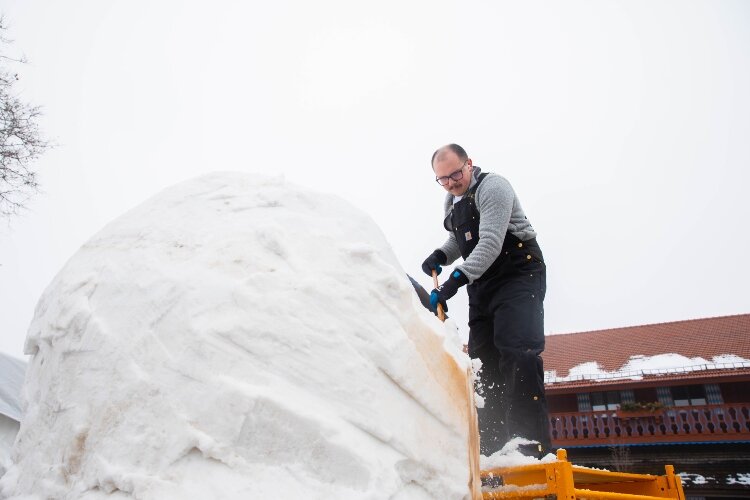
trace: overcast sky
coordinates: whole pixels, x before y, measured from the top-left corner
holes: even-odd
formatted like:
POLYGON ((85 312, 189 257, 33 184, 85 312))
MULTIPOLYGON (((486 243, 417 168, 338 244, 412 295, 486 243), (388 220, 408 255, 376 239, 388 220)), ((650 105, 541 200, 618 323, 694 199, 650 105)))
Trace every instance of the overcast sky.
MULTIPOLYGON (((341 195, 372 215, 390 241, 405 270, 429 287, 431 280, 420 273, 420 262, 448 236, 441 226, 443 191, 436 183, 428 161, 434 148, 451 141, 463 145, 478 166, 509 178, 537 232, 549 268, 545 331, 551 334, 750 312, 747 288, 750 278, 748 218, 750 214, 750 1, 484 1, 272 2, 103 0, 60 1, 4 0, 1 5, 15 49, 28 57, 17 86, 25 100, 44 106, 43 131, 59 145, 37 162, 44 193, 34 198, 27 213, 0 225, 0 350, 19 357, 37 299, 68 258, 104 224, 168 186, 212 170, 283 173, 290 182, 341 195)), ((449 304, 459 324, 467 321, 465 293, 449 304)))

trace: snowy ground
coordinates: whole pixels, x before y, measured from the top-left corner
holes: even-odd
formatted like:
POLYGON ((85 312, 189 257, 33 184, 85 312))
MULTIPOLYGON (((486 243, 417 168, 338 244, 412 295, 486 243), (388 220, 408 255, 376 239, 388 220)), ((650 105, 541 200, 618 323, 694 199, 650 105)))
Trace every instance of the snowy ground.
POLYGON ((227 173, 207 176, 170 188, 106 226, 72 257, 41 297, 24 347, 31 356, 24 392, 25 414, 14 452, 14 464, 0 482, 2 497, 77 499, 131 498, 164 500, 189 498, 462 499, 468 490, 466 356, 461 351, 455 327, 441 324, 421 306, 387 242, 370 218, 337 197, 305 191, 276 178, 227 173))

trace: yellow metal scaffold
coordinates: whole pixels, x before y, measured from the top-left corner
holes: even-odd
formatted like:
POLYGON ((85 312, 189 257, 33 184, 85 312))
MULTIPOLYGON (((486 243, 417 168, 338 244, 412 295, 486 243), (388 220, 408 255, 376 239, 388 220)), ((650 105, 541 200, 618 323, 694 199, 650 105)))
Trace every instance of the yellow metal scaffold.
POLYGON ((557 453, 557 461, 553 462, 491 469, 482 471, 481 476, 485 478, 497 477, 502 479, 502 486, 492 489, 486 487, 482 493, 482 499, 509 499, 532 498, 567 500, 589 499, 596 500, 653 500, 666 498, 685 500, 680 477, 674 474, 673 466, 665 465, 666 475, 632 474, 599 470, 576 466, 567 461, 567 452, 561 448, 557 453))

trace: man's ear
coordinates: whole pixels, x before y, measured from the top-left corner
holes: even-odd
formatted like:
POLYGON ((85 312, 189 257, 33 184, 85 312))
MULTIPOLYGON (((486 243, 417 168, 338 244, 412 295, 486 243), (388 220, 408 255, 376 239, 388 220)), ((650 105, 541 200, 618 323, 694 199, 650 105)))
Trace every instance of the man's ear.
POLYGON ((467 164, 469 168, 469 170, 472 170, 473 168, 473 163, 471 159, 469 157, 467 160, 467 164))

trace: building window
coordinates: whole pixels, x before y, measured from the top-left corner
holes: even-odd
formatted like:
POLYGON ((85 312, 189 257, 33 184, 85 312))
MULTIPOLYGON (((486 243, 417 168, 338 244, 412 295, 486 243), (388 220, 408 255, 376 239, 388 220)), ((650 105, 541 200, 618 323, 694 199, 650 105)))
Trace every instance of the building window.
POLYGON ((670 388, 672 396, 674 402, 674 406, 685 406, 706 405, 706 393, 703 385, 691 385, 687 386, 676 386, 670 388))
POLYGON ((593 412, 594 411, 615 410, 619 408, 620 402, 620 393, 617 391, 608 391, 604 392, 597 392, 589 394, 593 412))
POLYGON ((723 399, 721 390, 718 384, 704 384, 704 388, 706 393, 706 400, 707 404, 723 404, 723 399))
POLYGON ((577 397, 578 409, 579 412, 588 412, 592 411, 591 403, 589 393, 577 393, 577 397))

